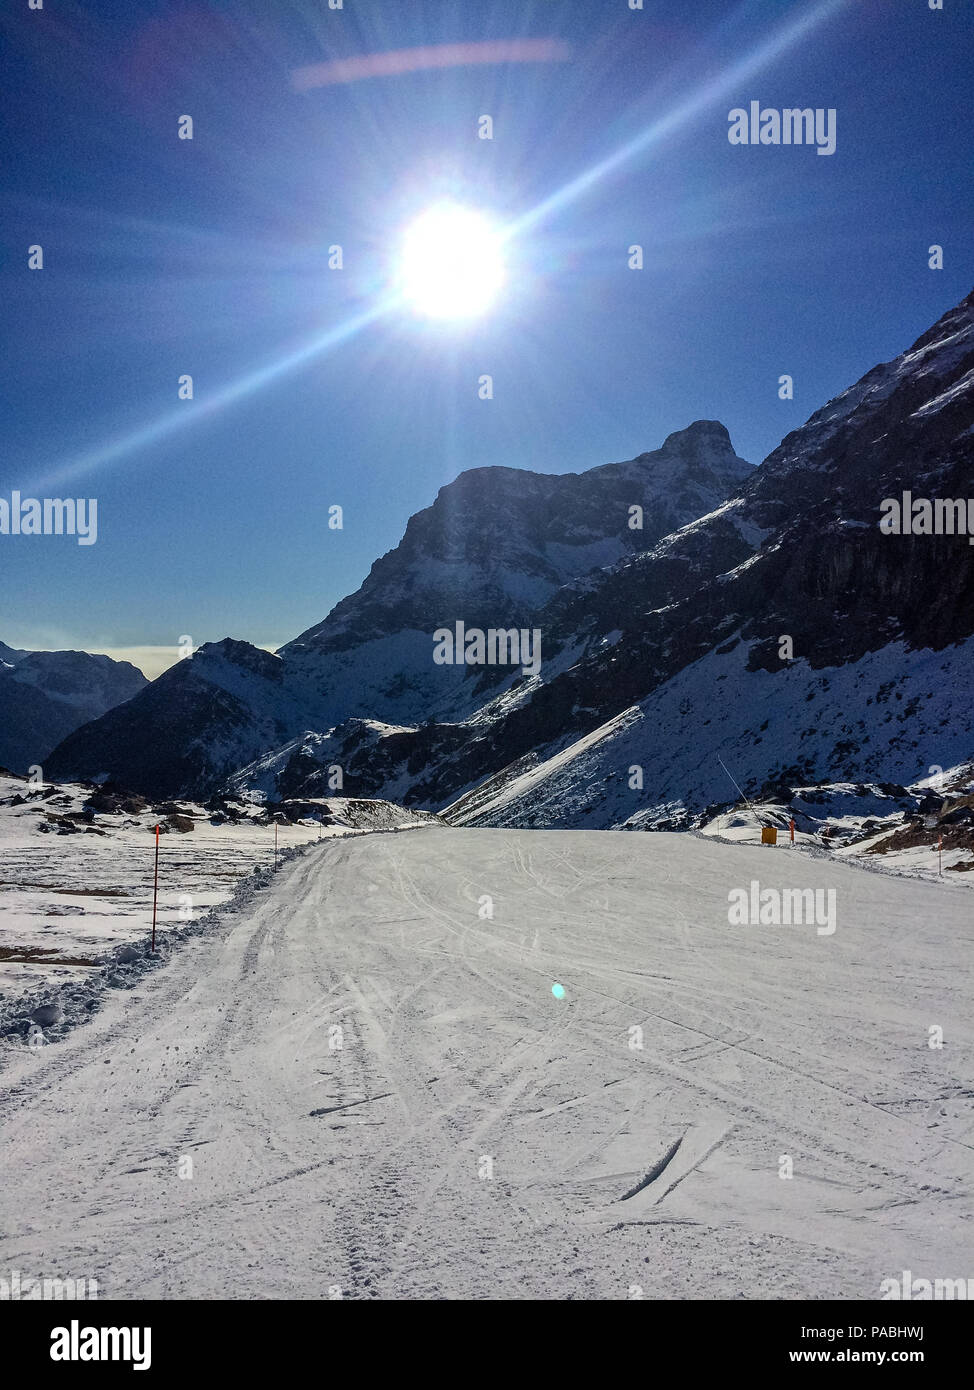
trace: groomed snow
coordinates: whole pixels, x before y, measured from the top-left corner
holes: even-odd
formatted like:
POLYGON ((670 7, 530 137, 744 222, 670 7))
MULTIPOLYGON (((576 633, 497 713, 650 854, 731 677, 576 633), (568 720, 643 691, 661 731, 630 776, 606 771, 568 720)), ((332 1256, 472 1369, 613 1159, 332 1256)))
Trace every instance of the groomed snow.
MULTIPOLYGON (((0 777, 0 1026, 22 996, 91 978, 117 951, 143 939, 151 931, 155 849, 154 825, 166 818, 149 810, 137 815, 96 813, 92 829, 62 835, 46 816, 79 813, 89 793, 77 784, 46 784, 44 797, 21 778, 0 777), (8 804, 19 795, 31 797, 17 806, 8 804)), ((169 932, 182 930, 231 898, 255 872, 274 867, 276 844, 279 857, 321 838, 413 825, 427 817, 383 802, 334 798, 306 805, 334 824, 320 825, 310 814, 297 824, 265 824, 261 805, 241 806, 241 822, 215 825, 202 805, 180 802, 192 815, 193 829, 184 833, 172 830, 160 836, 157 924, 157 940, 164 943, 169 932)))
POLYGON ((961 890, 863 872, 825 857, 709 841, 694 835, 436 829, 313 843, 236 912, 188 942, 132 993, 113 993, 88 1025, 37 1051, 11 1041, 0 1115, 0 1266, 33 1275, 96 1276, 106 1297, 233 1298, 877 1298, 883 1278, 968 1276, 974 1199, 970 898, 961 890), (754 880, 765 886, 835 890, 837 929, 728 925, 728 891, 754 880), (930 1028, 943 1028, 944 1048, 929 1047, 930 1028))

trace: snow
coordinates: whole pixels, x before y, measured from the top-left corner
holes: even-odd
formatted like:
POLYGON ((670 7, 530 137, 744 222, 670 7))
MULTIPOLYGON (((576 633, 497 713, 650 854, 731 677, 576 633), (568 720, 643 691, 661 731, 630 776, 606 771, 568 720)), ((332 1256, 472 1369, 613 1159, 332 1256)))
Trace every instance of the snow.
POLYGON ((518 774, 512 779, 503 772, 487 780, 443 810, 442 815, 451 823, 461 825, 474 821, 485 812, 495 813, 518 798, 527 797, 550 777, 575 768, 576 760, 596 749, 600 743, 628 729, 639 716, 638 707, 632 707, 547 759, 544 763, 518 774))
POLYGON ((860 767, 867 759, 873 780, 909 785, 938 765, 947 767, 966 761, 974 744, 974 709, 959 715, 954 690, 971 685, 974 638, 942 650, 908 650, 896 641, 852 663, 813 671, 799 658, 775 672, 747 669, 749 644, 742 641, 730 652, 713 652, 684 669, 643 701, 570 745, 538 750, 537 764, 514 777, 501 773, 484 787, 495 795, 479 799, 473 815, 466 800, 450 809, 449 818, 465 824, 603 828, 642 827, 680 818, 736 797, 718 755, 749 795, 786 769, 806 761, 823 780, 842 779, 847 756, 860 767), (642 787, 630 786, 630 768, 642 768, 642 787), (700 709, 699 691, 713 691, 711 702, 700 709))
MULTIPOLYGON (((442 623, 432 620, 427 631, 407 627, 399 632, 359 642, 344 650, 330 650, 325 655, 312 648, 305 650, 293 645, 283 649, 287 660, 291 688, 300 692, 307 710, 313 711, 318 729, 326 729, 361 713, 392 724, 411 724, 420 710, 423 717, 445 717, 474 710, 482 701, 475 693, 475 681, 470 678, 471 668, 464 665, 440 666, 433 662, 433 632, 442 623)), ((460 615, 447 613, 450 624, 460 615)))
MULTIPOLYGON (((567 583, 574 578, 591 570, 610 567, 630 553, 620 537, 608 536, 577 545, 549 541, 544 544, 544 557, 558 571, 562 583, 567 583)), ((542 602, 551 596, 557 586, 553 586, 542 596, 534 596, 535 603, 540 598, 542 602)))
POLYGON ((38 1050, 8 1040, 0 1156, 0 1265, 32 1275, 60 1272, 97 1277, 105 1298, 490 1298, 877 1298, 882 1278, 967 1271, 972 1201, 971 911, 961 889, 866 873, 830 858, 684 836, 440 829, 314 843, 127 992, 111 992, 87 1025, 38 1050), (835 889, 838 929, 728 926, 728 892, 757 878, 765 886, 835 889), (928 1046, 931 1025, 944 1028, 944 1048, 928 1046))
MULTIPOLYGON (((151 929, 156 824, 166 818, 149 810, 139 815, 96 814, 92 825, 102 833, 39 831, 49 812, 61 815, 80 811, 88 793, 78 786, 46 786, 49 797, 36 796, 20 806, 2 804, 31 790, 22 779, 0 777, 0 1018, 18 1007, 18 999, 65 984, 93 979, 119 948, 142 940, 151 929)), ((194 830, 184 833, 172 831, 161 834, 157 934, 160 942, 230 899, 251 875, 274 864, 275 825, 262 823, 263 807, 251 806, 240 824, 213 825, 203 806, 179 802, 194 815, 194 830)), ((325 817, 338 823, 324 825, 307 815, 298 824, 278 824, 275 834, 280 854, 323 838, 427 822, 429 817, 381 802, 335 798, 316 803, 325 817)))
MULTIPOLYGON (((859 409, 872 410, 882 405, 905 381, 929 376, 934 380, 942 379, 969 356, 974 346, 974 322, 969 308, 960 306, 937 325, 942 335, 887 362, 876 366, 852 386, 828 402, 811 416, 803 430, 813 429, 815 445, 821 446, 838 433, 849 418, 859 409)), ((792 467, 808 467, 807 460, 801 452, 788 454, 777 460, 776 469, 780 475, 792 467)), ((935 397, 914 414, 932 413, 962 393, 954 390, 935 397)))
MULTIPOLYGON (((273 799, 278 793, 278 778, 295 754, 303 753, 324 768, 341 763, 341 751, 351 728, 351 722, 325 733, 306 731, 299 737, 269 751, 232 774, 226 781, 227 788, 237 792, 258 791, 273 799)), ((353 721, 361 740, 375 742, 393 734, 415 732, 415 726, 392 725, 375 720, 364 719, 353 721)))
POLYGON ((925 404, 913 413, 914 418, 936 413, 943 409, 947 405, 958 400, 974 388, 974 367, 948 389, 925 404))

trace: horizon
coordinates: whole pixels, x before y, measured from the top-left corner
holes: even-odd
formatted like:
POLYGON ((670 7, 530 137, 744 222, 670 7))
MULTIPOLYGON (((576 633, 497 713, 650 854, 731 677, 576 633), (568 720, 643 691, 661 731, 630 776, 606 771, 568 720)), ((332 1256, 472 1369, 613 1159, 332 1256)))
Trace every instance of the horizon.
MULTIPOLYGON (((152 646, 116 647, 92 644, 65 648, 43 647, 27 648, 27 650, 48 651, 69 650, 95 655, 106 655, 114 660, 128 662, 134 665, 151 681, 187 657, 179 652, 179 645, 175 643, 170 646, 152 646)), ((198 645, 212 645, 228 640, 244 641, 261 650, 277 655, 282 647, 301 634, 293 633, 274 644, 257 640, 249 635, 228 632, 219 637, 214 635, 198 645)), ((642 451, 631 460, 611 460, 612 463, 634 461, 646 454, 658 451, 672 435, 681 433, 697 424, 714 422, 694 420, 680 430, 671 431, 661 443, 653 448, 642 451)), ((447 488, 464 473, 475 470, 464 470, 442 486, 447 488)), ((336 599, 336 604, 358 590, 354 589, 336 599)), ((420 509, 425 510, 434 505, 435 499, 420 509)), ((10 642, 5 645, 18 649, 18 643, 10 642)), ((503 465, 481 465, 480 467, 499 467, 503 465)), ((592 469, 571 470, 586 473, 592 469)), ((561 476, 556 471, 546 476, 561 476)), ((605 465, 593 464, 593 469, 605 465)), ((517 471, 532 472, 528 468, 517 471)), ((751 463, 753 469, 761 466, 751 463)))
MULTIPOLYGON (((179 644, 175 643, 171 645, 146 645, 127 647, 93 644, 65 647, 32 647, 27 650, 47 651, 66 650, 83 652, 93 655, 105 655, 117 661, 133 664, 150 681, 155 680, 167 670, 185 658, 185 654, 180 653, 179 644)), ((286 645, 300 634, 296 632, 275 642, 267 642, 259 640, 250 635, 244 635, 234 632, 228 632, 219 637, 215 635, 207 638, 196 646, 209 645, 227 640, 239 640, 275 655, 286 645)), ((682 433, 700 423, 714 423, 703 418, 689 421, 686 426, 670 431, 658 445, 634 455, 631 460, 610 460, 609 463, 634 461, 646 454, 658 451, 672 435, 682 433)), ((762 467, 779 446, 782 441, 778 441, 759 462, 746 460, 755 470, 762 467)), ((357 591, 361 584, 336 598, 332 608, 344 598, 357 591)), ((465 468, 453 478, 440 486, 447 487, 465 473, 474 470, 465 468)), ((567 470, 569 472, 586 472, 604 465, 596 463, 589 469, 567 470)), ((418 510, 423 511, 434 505, 435 498, 418 510)), ((812 410, 812 415, 829 402, 823 402, 812 410)), ((9 642, 5 644, 16 649, 18 642, 9 642)), ((558 470, 551 470, 550 476, 560 476, 558 470)), ((728 431, 732 447, 737 451, 733 438, 728 431)), ((804 420, 794 428, 801 428, 808 420, 804 420)), ((535 470, 524 468, 517 471, 534 472, 535 470)), ((488 465, 477 467, 499 467, 504 465, 488 465)), ((330 607, 327 614, 322 614, 322 620, 332 611, 330 607)), ((945 313, 955 306, 946 306, 945 313)), ((866 368, 862 375, 866 375, 871 368, 866 368)), ((880 363, 873 363, 872 366, 885 365, 880 363)), ((406 522, 402 525, 404 533, 406 522)), ((715 423, 724 424, 722 420, 715 423)), ((850 381, 849 386, 856 384, 850 381)), ((923 330, 916 336, 921 336, 923 330)), ((902 350, 906 351, 909 345, 902 350)))

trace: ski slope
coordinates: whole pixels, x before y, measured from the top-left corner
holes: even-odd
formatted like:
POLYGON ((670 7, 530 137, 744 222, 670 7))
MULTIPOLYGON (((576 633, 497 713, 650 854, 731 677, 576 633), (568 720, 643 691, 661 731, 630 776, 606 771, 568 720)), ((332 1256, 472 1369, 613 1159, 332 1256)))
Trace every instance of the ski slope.
POLYGON ((336 797, 301 802, 298 823, 271 823, 263 806, 236 801, 239 818, 232 822, 191 801, 181 805, 193 833, 172 833, 167 829, 168 817, 147 804, 139 814, 99 813, 88 823, 77 821, 91 794, 91 788, 72 784, 29 785, 24 779, 0 776, 0 1038, 23 1007, 59 997, 69 1012, 84 1007, 103 970, 127 961, 129 971, 140 967, 130 948, 148 942, 153 913, 155 825, 163 823, 158 884, 158 941, 165 947, 170 933, 184 934, 194 922, 252 887, 254 877, 274 864, 279 849, 282 855, 322 838, 406 828, 430 819, 426 813, 406 810, 383 801, 336 797), (71 1001, 63 991, 72 981, 78 987, 71 1001), (76 833, 64 833, 64 819, 68 818, 76 833))
POLYGON ((97 1277, 103 1297, 230 1298, 876 1298, 886 1277, 964 1277, 974 1274, 974 1030, 969 1009, 972 915, 964 889, 865 872, 829 859, 684 835, 435 828, 313 843, 250 902, 105 1007, 55 1046, 7 1048, 0 1080, 0 1268, 30 1276, 97 1277), (763 886, 835 888, 838 928, 728 926, 728 892, 757 878, 763 886), (944 1029, 943 1049, 927 1046, 932 1025, 944 1029), (792 1159, 794 1177, 780 1177, 782 1156, 792 1159))

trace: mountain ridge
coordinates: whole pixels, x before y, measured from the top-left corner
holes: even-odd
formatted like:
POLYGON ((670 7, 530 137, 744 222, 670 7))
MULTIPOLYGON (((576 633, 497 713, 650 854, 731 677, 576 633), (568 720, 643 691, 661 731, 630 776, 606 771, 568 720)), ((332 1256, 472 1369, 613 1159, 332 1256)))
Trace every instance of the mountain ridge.
MULTIPOLYGON (((804 778, 859 775, 870 758, 906 753, 899 730, 875 727, 877 687, 902 683, 909 707, 932 698, 918 653, 961 646, 951 697, 938 715, 970 738, 961 696, 974 626, 974 550, 963 536, 888 536, 877 526, 883 498, 908 485, 935 495, 969 490, 974 454, 974 292, 889 362, 880 364, 815 412, 754 470, 736 457, 723 425, 703 420, 670 435, 659 450, 581 474, 543 475, 508 468, 470 470, 440 490, 432 506, 410 518, 401 544, 375 563, 368 579, 323 620, 280 649, 287 708, 252 710, 216 701, 208 742, 218 746, 228 723, 246 726, 247 737, 213 758, 201 728, 195 735, 209 781, 251 768, 311 795, 328 768, 342 765, 346 791, 440 809, 510 766, 544 765, 634 707, 631 757, 653 778, 652 729, 709 714, 725 690, 735 691, 727 737, 741 756, 746 787, 768 775, 764 728, 785 748, 781 717, 800 721, 801 705, 814 703, 823 671, 847 671, 847 709, 819 706, 841 736, 828 743, 800 727, 805 753, 794 760, 804 778), (536 625, 543 633, 543 671, 526 679, 517 668, 434 667, 430 641, 434 627, 459 619, 482 626, 536 625), (652 475, 685 492, 665 499, 634 542, 626 523, 636 487, 652 475), (512 486, 522 501, 557 492, 564 511, 547 503, 506 514, 512 486), (609 563, 568 566, 609 540, 609 563), (714 498, 714 460, 721 471, 721 497, 714 498), (900 666, 889 672, 883 664, 895 648, 900 666)), ((588 762, 573 814, 595 817, 605 800, 598 783, 617 779, 622 746, 614 734, 597 737, 604 761, 588 762)), ((692 778, 693 739, 676 740, 658 795, 678 800, 681 757, 691 803, 714 792, 709 777, 692 778)), ((99 724, 111 735, 112 715, 70 737, 57 753, 59 776, 93 764, 85 750, 99 724)), ((934 746, 937 730, 925 726, 916 748, 934 746)), ((205 791, 195 784, 162 788, 168 794, 205 791)))
POLYGON ((700 421, 669 435, 663 446, 631 460, 578 473, 544 474, 509 468, 468 470, 440 489, 432 505, 409 518, 401 544, 375 562, 366 581, 323 620, 272 655, 230 638, 202 646, 192 657, 163 673, 135 706, 114 719, 109 715, 70 735, 55 752, 55 775, 94 779, 106 775, 160 795, 205 795, 241 766, 308 729, 326 730, 360 717, 398 726, 473 713, 489 695, 519 680, 516 670, 435 667, 431 661, 433 631, 445 621, 488 624, 499 613, 505 627, 526 624, 567 580, 632 551, 643 535, 661 535, 671 520, 693 515, 737 489, 752 467, 734 453, 728 433, 718 422, 700 421), (648 531, 636 532, 627 527, 630 506, 649 508, 648 531), (151 741, 139 736, 140 719, 157 733, 151 741), (652 489, 664 481, 675 495, 658 496, 652 489), (170 746, 158 741, 162 729, 170 746))
POLYGON ((136 695, 148 683, 142 672, 131 663, 81 651, 34 651, 14 649, 0 642, 0 764, 22 773, 32 766, 42 765, 49 753, 73 731, 136 695))

